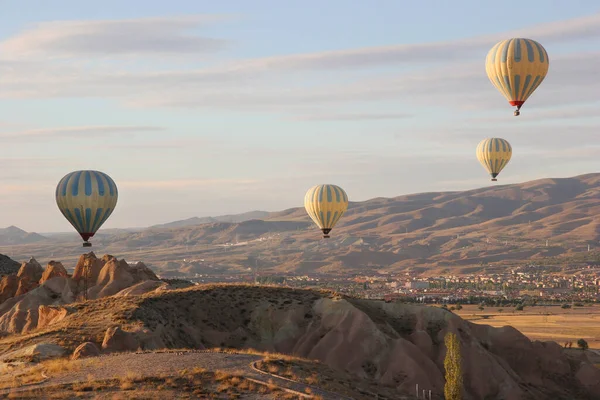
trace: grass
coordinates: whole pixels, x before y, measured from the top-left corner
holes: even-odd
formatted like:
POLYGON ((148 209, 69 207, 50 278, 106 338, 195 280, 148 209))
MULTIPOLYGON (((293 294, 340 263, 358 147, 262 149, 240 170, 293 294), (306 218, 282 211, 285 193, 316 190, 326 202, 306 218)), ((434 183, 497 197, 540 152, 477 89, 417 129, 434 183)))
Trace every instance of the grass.
POLYGON ((101 395, 105 398, 116 399, 129 399, 202 398, 235 399, 250 394, 259 394, 268 399, 283 399, 287 397, 274 385, 260 385, 246 379, 238 374, 218 370, 214 371, 208 371, 202 368, 193 368, 195 369, 177 371, 174 376, 165 375, 150 377, 142 377, 134 372, 129 372, 123 377, 119 379, 103 380, 96 381, 92 378, 86 382, 53 386, 47 388, 13 393, 8 396, 13 399, 40 398, 60 399, 83 398, 96 398, 101 395))

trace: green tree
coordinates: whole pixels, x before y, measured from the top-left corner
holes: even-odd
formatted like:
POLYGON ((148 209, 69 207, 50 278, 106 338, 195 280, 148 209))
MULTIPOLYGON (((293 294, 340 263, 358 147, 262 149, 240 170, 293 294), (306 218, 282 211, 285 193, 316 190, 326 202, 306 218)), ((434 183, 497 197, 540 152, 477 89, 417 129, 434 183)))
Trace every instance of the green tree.
POLYGON ((586 340, 582 339, 580 339, 577 341, 577 345, 580 349, 585 350, 586 350, 590 347, 589 346, 586 340))
POLYGON ((462 390, 463 382, 462 377, 461 354, 460 343, 456 334, 448 332, 445 336, 446 353, 444 363, 446 384, 445 382, 444 390, 445 400, 462 400, 462 390))

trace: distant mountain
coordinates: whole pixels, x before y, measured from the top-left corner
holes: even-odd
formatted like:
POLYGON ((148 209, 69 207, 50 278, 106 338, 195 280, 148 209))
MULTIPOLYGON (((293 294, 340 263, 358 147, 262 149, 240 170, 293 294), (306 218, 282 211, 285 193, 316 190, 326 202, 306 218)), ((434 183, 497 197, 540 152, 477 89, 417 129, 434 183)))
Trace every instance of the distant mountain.
POLYGON ((15 226, 11 226, 7 228, 0 228, 0 245, 13 245, 26 244, 38 242, 46 239, 45 237, 36 233, 29 233, 15 226))
POLYGON ((260 211, 252 211, 244 213, 212 217, 195 217, 183 220, 176 221, 168 223, 151 226, 150 228, 177 228, 218 222, 233 223, 239 223, 255 219, 263 219, 269 216, 270 212, 260 211))
MULTIPOLYGON (((190 260, 203 260, 211 269, 238 273, 256 268, 273 273, 293 272, 300 273, 323 272, 415 271, 468 273, 513 265, 525 262, 541 263, 545 261, 563 263, 570 261, 600 263, 600 172, 571 178, 545 179, 510 185, 493 185, 468 191, 436 192, 406 195, 393 198, 377 198, 361 202, 351 202, 347 212, 332 232, 331 239, 323 240, 320 232, 308 217, 303 208, 294 208, 274 213, 258 212, 263 218, 236 222, 254 216, 256 212, 212 218, 209 223, 203 223, 201 218, 176 222, 139 231, 104 236, 101 243, 113 254, 143 259, 160 266, 170 261, 184 268, 190 260), (217 218, 230 221, 216 222, 217 218)), ((27 245, 28 254, 54 252, 57 258, 60 254, 60 246, 47 244, 27 245)), ((72 256, 66 244, 63 257, 72 256)), ((176 268, 170 263, 168 270, 176 268)))
POLYGON ((12 274, 17 273, 20 267, 20 264, 7 256, 0 254, 0 276, 12 274))

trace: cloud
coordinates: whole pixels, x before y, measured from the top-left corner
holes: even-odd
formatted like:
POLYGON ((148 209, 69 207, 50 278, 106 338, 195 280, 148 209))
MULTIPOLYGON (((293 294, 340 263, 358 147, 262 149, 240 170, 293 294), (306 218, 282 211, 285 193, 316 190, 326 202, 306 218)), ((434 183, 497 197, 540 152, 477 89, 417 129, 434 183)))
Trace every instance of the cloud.
POLYGON ((140 132, 160 132, 165 130, 164 128, 151 126, 81 126, 77 127, 48 128, 38 129, 34 129, 9 133, 0 134, 0 138, 4 140, 8 139, 12 140, 16 139, 26 141, 62 138, 64 137, 85 139, 87 140, 101 136, 114 135, 127 135, 140 132))
MULTIPOLYGON (((206 151, 207 146, 217 144, 222 142, 215 140, 211 140, 192 138, 182 138, 180 139, 161 140, 153 141, 145 141, 142 143, 131 143, 113 142, 105 144, 107 148, 132 150, 147 149, 151 149, 164 150, 168 149, 179 150, 185 149, 196 150, 200 148, 206 151)), ((225 141, 223 144, 227 144, 225 141)))
POLYGON ((123 181, 118 183, 118 188, 131 188, 174 189, 202 188, 227 185, 254 185, 260 181, 247 179, 187 179, 185 180, 148 181, 123 181))
POLYGON ((36 57, 43 56, 53 58, 101 56, 132 56, 147 55, 160 56, 176 54, 201 54, 223 49, 226 44, 225 40, 209 38, 192 35, 185 32, 223 18, 215 16, 196 15, 192 16, 146 18, 123 20, 83 21, 60 21, 39 23, 24 32, 6 40, 0 44, 0 52, 3 58, 16 59, 26 57, 36 57))
POLYGON ((358 113, 336 114, 333 113, 329 114, 321 113, 323 114, 310 114, 295 116, 290 119, 301 121, 350 121, 373 120, 379 120, 402 119, 412 118, 414 114, 404 113, 391 113, 383 114, 373 113, 369 114, 365 113, 358 113))

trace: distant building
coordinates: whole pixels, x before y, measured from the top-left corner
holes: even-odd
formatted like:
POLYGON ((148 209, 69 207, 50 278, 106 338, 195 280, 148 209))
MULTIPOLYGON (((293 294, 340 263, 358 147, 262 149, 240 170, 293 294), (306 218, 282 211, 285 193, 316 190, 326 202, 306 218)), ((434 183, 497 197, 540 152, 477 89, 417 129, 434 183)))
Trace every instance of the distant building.
POLYGON ((425 281, 410 281, 405 283, 405 288, 412 289, 428 289, 430 286, 429 282, 425 281))

